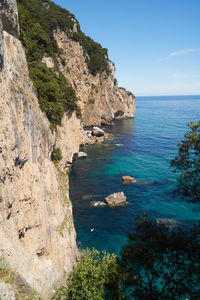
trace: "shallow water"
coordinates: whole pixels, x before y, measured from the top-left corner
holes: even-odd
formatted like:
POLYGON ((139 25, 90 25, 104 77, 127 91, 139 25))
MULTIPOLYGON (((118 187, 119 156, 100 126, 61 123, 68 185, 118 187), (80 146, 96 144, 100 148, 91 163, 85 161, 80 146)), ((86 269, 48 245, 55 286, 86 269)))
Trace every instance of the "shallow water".
POLYGON ((196 121, 200 119, 200 96, 182 96, 180 97, 137 97, 136 102, 136 115, 134 119, 123 120, 117 121, 112 128, 106 127, 107 131, 114 134, 114 138, 106 141, 100 145, 91 145, 83 148, 88 155, 87 159, 80 159, 76 161, 70 174, 70 196, 73 203, 73 210, 78 244, 82 247, 94 247, 100 250, 104 249, 112 252, 119 253, 121 247, 126 241, 127 230, 133 230, 136 216, 147 212, 151 218, 172 218, 178 220, 185 226, 189 226, 200 218, 200 205, 187 203, 181 199, 172 197, 172 191, 175 185, 176 177, 169 165, 171 160, 177 153, 177 145, 182 139, 189 121, 196 121), (127 197, 128 205, 124 207, 113 208, 105 207, 92 207, 89 203, 93 200, 103 201, 106 195, 119 191, 123 191, 127 197), (124 175, 134 176, 139 184, 123 185, 120 178, 124 175))

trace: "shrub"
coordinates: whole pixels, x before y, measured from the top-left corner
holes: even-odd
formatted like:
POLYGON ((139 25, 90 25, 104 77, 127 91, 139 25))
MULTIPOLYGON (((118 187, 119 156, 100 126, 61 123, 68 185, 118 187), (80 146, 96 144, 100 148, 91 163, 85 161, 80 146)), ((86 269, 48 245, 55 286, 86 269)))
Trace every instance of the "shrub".
POLYGON ((62 158, 62 153, 60 148, 56 148, 55 151, 54 149, 51 155, 51 159, 54 163, 58 163, 62 158))
POLYGON ((95 99, 93 98, 91 98, 88 100, 88 104, 94 104, 95 103, 95 99))
MULTIPOLYGON (((116 257, 114 254, 111 255, 105 251, 101 253, 95 249, 91 250, 87 249, 83 251, 82 255, 79 259, 78 265, 74 267, 73 272, 69 276, 67 280, 65 285, 58 289, 53 297, 54 300, 62 299, 79 300, 77 299, 83 300, 106 299, 108 294, 107 293, 107 287, 116 286, 117 282, 115 277, 118 272, 118 267, 116 257)), ((109 291, 109 299, 116 299, 111 296, 111 294, 109 291)))

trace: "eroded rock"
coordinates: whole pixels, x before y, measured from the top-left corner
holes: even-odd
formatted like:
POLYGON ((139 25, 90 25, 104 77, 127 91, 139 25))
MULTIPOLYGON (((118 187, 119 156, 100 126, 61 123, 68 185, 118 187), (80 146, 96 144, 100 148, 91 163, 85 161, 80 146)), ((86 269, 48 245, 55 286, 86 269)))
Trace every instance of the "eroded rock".
POLYGON ((126 199, 127 199, 123 192, 119 192, 111 194, 104 199, 104 202, 110 206, 118 206, 126 204, 126 199))

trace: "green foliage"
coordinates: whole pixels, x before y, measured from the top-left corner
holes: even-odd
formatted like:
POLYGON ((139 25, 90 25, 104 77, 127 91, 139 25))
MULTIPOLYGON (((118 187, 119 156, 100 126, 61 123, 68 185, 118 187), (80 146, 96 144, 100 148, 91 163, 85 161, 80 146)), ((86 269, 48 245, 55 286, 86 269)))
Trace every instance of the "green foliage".
POLYGON ((51 155, 51 159, 54 163, 58 163, 62 158, 62 153, 60 148, 56 148, 55 151, 54 149, 51 155))
POLYGON ((118 276, 118 267, 116 258, 115 254, 111 255, 106 252, 105 251, 101 253, 94 249, 91 251, 87 249, 83 251, 82 255, 79 260, 78 264, 74 267, 73 271, 69 276, 66 282, 66 285, 58 289, 53 297, 54 300, 63 299, 78 300, 90 300, 113 299, 118 299, 114 297, 111 291, 107 293, 107 289, 114 286, 117 291, 118 282, 116 279, 118 276))
POLYGON ((95 99, 93 98, 91 98, 88 100, 88 104, 94 104, 95 103, 95 99))
MULTIPOLYGON (((61 120, 65 111, 70 110, 75 110, 78 117, 81 117, 80 109, 77 105, 77 100, 75 92, 67 83, 65 77, 59 72, 57 57, 60 53, 57 44, 53 37, 53 30, 59 27, 64 30, 72 30, 74 22, 71 20, 75 17, 66 10, 61 8, 50 1, 34 0, 18 0, 18 5, 21 34, 21 39, 24 46, 27 58, 30 74, 38 93, 38 97, 41 110, 45 112, 51 124, 51 129, 56 129, 56 126, 61 124, 61 120), (46 65, 41 62, 42 58, 46 55, 52 57, 55 66, 53 69, 49 69, 46 65)), ((62 59, 63 65, 65 63, 62 59)))
POLYGON ((196 123, 190 122, 188 126, 191 130, 185 134, 182 142, 178 146, 178 156, 174 158, 171 162, 171 167, 174 167, 174 172, 179 174, 179 178, 177 180, 177 187, 175 191, 175 195, 180 195, 184 198, 188 198, 190 202, 200 202, 200 120, 196 123))
POLYGON ((186 299, 189 295, 190 299, 200 299, 200 242, 199 238, 200 230, 200 225, 193 227, 189 232, 182 229, 170 230, 165 226, 156 224, 144 217, 136 223, 136 231, 129 234, 127 243, 122 249, 121 254, 120 265, 122 269, 123 277, 123 284, 126 294, 126 299, 147 299, 151 300, 176 299, 186 299))
POLYGON ((74 34, 74 39, 80 43, 83 48, 85 52, 87 65, 90 72, 93 76, 95 76, 99 73, 103 73, 105 71, 108 76, 111 72, 110 68, 109 70, 108 57, 107 50, 106 48, 102 48, 101 45, 95 42, 89 37, 84 34, 79 30, 79 32, 74 34))

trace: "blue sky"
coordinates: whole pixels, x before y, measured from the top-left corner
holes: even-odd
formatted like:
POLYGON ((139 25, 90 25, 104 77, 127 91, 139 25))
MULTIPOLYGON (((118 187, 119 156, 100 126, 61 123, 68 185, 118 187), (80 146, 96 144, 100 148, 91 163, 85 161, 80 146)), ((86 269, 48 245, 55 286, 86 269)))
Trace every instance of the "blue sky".
POLYGON ((75 15, 79 22, 83 32, 108 49, 109 58, 116 64, 116 77, 120 86, 122 86, 133 92, 136 96, 145 95, 185 95, 200 94, 200 0, 94 0, 77 0, 73 1, 61 0, 53 1, 66 8, 75 15))

